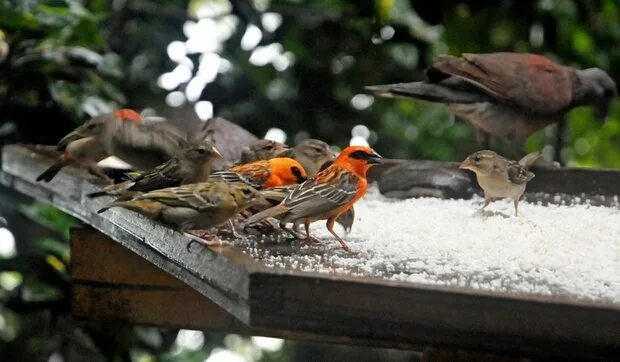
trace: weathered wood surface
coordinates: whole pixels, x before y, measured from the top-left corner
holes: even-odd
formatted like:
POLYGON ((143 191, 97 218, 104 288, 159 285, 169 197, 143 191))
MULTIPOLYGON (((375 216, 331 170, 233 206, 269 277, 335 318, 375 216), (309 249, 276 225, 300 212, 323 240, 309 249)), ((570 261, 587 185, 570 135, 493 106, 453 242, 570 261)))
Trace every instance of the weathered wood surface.
POLYGON ((525 295, 478 291, 461 288, 435 287, 380 279, 304 272, 286 269, 268 268, 248 256, 240 248, 193 248, 191 253, 186 249, 187 239, 178 233, 129 211, 119 209, 99 215, 95 213, 107 200, 90 200, 84 196, 98 187, 86 179, 83 172, 69 168, 48 184, 35 183, 34 179, 52 161, 22 147, 10 146, 3 151, 2 183, 21 192, 51 203, 86 222, 148 261, 185 283, 252 328, 291 331, 336 338, 343 342, 350 340, 366 340, 376 345, 398 347, 423 345, 552 356, 587 357, 608 357, 620 355, 620 306, 615 304, 581 301, 570 297, 525 295))

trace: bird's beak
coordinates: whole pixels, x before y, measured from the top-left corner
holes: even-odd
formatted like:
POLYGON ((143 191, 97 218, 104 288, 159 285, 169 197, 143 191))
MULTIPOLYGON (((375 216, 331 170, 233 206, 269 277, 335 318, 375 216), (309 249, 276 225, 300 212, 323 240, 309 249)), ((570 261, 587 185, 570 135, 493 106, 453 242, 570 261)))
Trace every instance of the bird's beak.
POLYGON ((76 131, 72 131, 74 132, 69 133, 58 142, 57 148, 60 152, 66 149, 67 145, 75 141, 80 139, 85 138, 85 137, 76 131))
POLYGON ((468 160, 470 159, 465 159, 459 166, 460 170, 461 169, 473 170, 474 165, 468 160))
POLYGON ((598 103, 595 107, 595 115, 600 122, 602 123, 606 123, 610 105, 610 102, 606 101, 605 101, 598 103))
POLYGON ((367 161, 368 164, 379 164, 383 163, 383 157, 378 154, 379 153, 373 152, 370 156, 367 161))
POLYGON ((213 154, 214 155, 218 158, 219 158, 223 159, 224 157, 223 156, 215 146, 212 146, 211 150, 213 154))

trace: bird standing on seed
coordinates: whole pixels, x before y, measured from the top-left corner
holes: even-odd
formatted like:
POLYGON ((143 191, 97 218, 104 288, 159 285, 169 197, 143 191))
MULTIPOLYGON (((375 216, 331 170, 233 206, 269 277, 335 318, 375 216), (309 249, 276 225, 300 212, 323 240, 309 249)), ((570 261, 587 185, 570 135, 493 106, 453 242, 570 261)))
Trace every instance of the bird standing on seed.
POLYGON ((427 80, 416 82, 371 86, 366 88, 381 96, 398 96, 445 104, 449 111, 463 118, 474 128, 481 143, 487 143, 489 136, 501 138, 506 141, 521 143, 532 133, 562 119, 563 115, 575 107, 583 105, 593 106, 598 117, 602 119, 606 118, 610 102, 617 94, 616 85, 610 76, 602 69, 592 68, 581 70, 556 64, 546 57, 534 54, 508 53, 492 53, 488 54, 464 54, 460 57, 446 55, 437 57, 426 72, 427 80))
POLYGON ((245 184, 218 182, 204 182, 157 190, 138 195, 129 200, 123 201, 116 201, 97 212, 101 213, 113 207, 122 207, 142 214, 152 219, 161 221, 176 228, 194 241, 207 245, 222 244, 216 236, 211 240, 207 240, 188 233, 189 230, 202 230, 223 224, 236 214, 242 211, 255 201, 263 199, 253 187, 245 184))
POLYGON ((176 153, 188 146, 187 136, 167 122, 145 122, 138 113, 130 109, 122 109, 115 112, 95 117, 86 122, 64 137, 58 144, 61 148, 77 140, 88 137, 93 137, 99 141, 107 153, 117 157, 130 164, 138 170, 145 170, 153 168, 172 158, 176 153))
POLYGON ((283 157, 279 157, 266 160, 262 160, 236 166, 233 167, 228 170, 215 172, 209 176, 209 181, 243 182, 257 189, 287 185, 304 182, 307 177, 306 172, 300 163, 291 158, 283 157))
POLYGON ((163 188, 172 187, 188 184, 202 182, 206 181, 212 170, 212 164, 214 160, 222 157, 211 141, 205 140, 200 145, 192 145, 184 149, 172 158, 164 163, 150 170, 139 172, 128 173, 129 180, 113 185, 107 187, 100 191, 87 195, 92 198, 107 195, 111 196, 124 197, 130 196, 134 192, 145 192, 163 188))
POLYGON ((347 211, 358 200, 365 194, 368 186, 366 178, 366 174, 369 168, 382 161, 382 157, 369 147, 361 146, 351 146, 344 149, 329 167, 318 173, 312 178, 293 189, 280 204, 256 214, 247 219, 245 225, 249 225, 271 217, 280 217, 280 227, 297 237, 299 237, 296 233, 286 228, 287 223, 304 223, 306 233, 305 242, 317 241, 309 235, 309 227, 312 222, 320 220, 327 220, 326 227, 330 232, 340 243, 343 249, 350 250, 346 242, 333 231, 334 222, 338 216, 347 211))
POLYGON ((48 168, 36 178, 36 181, 43 181, 48 182, 52 180, 61 169, 68 165, 79 165, 87 168, 89 172, 103 180, 110 181, 102 169, 96 164, 109 156, 98 140, 94 137, 87 137, 72 141, 63 146, 63 153, 52 166, 48 168))
POLYGON ((514 199, 515 215, 518 216, 518 203, 526 188, 527 182, 534 178, 535 174, 529 171, 529 167, 541 156, 539 152, 530 153, 518 161, 509 160, 490 150, 483 150, 474 153, 466 158, 460 165, 460 169, 465 169, 473 171, 476 175, 479 185, 483 189, 485 201, 483 209, 491 202, 493 198, 502 198, 507 197, 514 199))
POLYGON ((244 164, 260 160, 267 160, 275 157, 279 157, 282 153, 289 150, 288 146, 282 143, 270 140, 262 139, 253 143, 247 147, 243 149, 241 155, 240 160, 240 164, 244 164))
POLYGON ((315 139, 306 139, 293 148, 281 154, 280 157, 291 157, 298 161, 305 169, 309 177, 313 177, 327 161, 333 161, 334 156, 328 144, 323 141, 315 139))

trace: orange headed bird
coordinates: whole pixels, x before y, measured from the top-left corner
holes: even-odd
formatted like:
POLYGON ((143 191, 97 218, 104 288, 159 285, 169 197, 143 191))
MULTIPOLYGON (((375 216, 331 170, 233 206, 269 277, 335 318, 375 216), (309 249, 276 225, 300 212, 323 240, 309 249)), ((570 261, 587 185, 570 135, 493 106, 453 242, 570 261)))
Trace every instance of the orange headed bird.
POLYGON ((232 167, 228 170, 215 172, 209 176, 209 181, 242 182, 252 186, 257 189, 289 185, 305 182, 307 178, 306 172, 299 162, 291 158, 282 157, 278 157, 267 160, 261 160, 232 167))
POLYGON ((293 235, 299 237, 293 231, 286 228, 287 223, 297 224, 303 222, 305 226, 306 236, 305 241, 311 242, 316 240, 309 235, 309 227, 312 222, 320 220, 327 220, 326 227, 330 232, 340 243, 344 250, 350 250, 346 242, 333 231, 334 222, 337 218, 351 208, 355 202, 365 194, 368 186, 366 178, 366 174, 370 167, 382 162, 382 157, 369 147, 361 146, 352 146, 344 149, 329 167, 318 173, 312 178, 293 189, 280 204, 251 216, 244 225, 252 224, 269 217, 280 217, 280 227, 293 235))

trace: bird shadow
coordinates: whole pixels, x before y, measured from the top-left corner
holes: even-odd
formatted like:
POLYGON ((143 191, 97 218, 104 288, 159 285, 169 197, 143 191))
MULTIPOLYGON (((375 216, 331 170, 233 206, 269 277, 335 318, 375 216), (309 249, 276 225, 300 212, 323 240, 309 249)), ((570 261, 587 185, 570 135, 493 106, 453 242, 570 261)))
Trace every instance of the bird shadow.
POLYGON ((482 217, 486 218, 495 217, 499 216, 505 218, 510 218, 514 216, 504 213, 500 211, 494 211, 483 209, 478 209, 473 215, 473 216, 478 217, 482 217))

